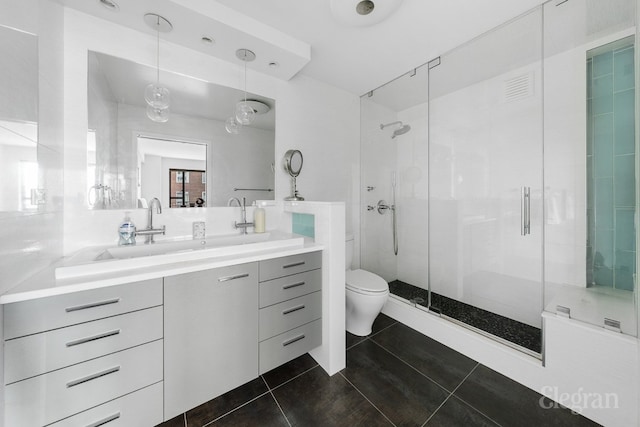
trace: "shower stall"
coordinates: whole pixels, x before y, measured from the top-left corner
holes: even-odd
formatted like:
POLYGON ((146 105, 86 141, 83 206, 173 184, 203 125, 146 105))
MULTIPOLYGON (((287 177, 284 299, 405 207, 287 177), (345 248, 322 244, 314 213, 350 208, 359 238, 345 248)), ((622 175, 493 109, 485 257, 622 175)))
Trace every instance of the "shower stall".
POLYGON ((542 353, 542 311, 548 311, 637 336, 636 233, 637 192, 636 80, 635 27, 635 0, 567 1, 548 2, 428 62, 361 97, 361 266, 387 279, 393 297, 464 326, 539 358, 542 353), (393 211, 373 209, 378 201, 393 198, 393 211))

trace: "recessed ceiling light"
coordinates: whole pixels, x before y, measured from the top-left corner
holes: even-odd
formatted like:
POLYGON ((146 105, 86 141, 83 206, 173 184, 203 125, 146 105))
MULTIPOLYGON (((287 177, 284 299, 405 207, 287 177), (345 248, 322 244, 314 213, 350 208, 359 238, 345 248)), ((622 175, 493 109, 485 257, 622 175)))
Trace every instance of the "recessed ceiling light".
POLYGON ((270 64, 268 64, 270 68, 277 68, 279 67, 279 63, 274 61, 270 62, 268 63, 270 64))
POLYGON ((367 15, 371 13, 374 9, 375 5, 372 1, 368 0, 364 0, 359 2, 356 6, 356 10, 359 15, 367 15))
POLYGON ((108 10, 116 12, 119 11, 119 7, 117 3, 116 3, 112 0, 99 0, 99 3, 108 10))
POLYGON ((207 44, 205 45, 210 45, 215 44, 215 39, 212 38, 207 36, 203 36, 201 39, 202 43, 207 44))

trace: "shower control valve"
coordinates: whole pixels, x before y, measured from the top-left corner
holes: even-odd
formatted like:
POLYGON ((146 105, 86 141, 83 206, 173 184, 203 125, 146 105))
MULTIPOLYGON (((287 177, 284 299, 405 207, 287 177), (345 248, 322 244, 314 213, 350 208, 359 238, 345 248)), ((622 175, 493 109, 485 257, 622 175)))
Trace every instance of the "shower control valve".
POLYGON ((389 210, 394 211, 395 209, 395 205, 391 204, 392 205, 387 204, 387 202, 383 200, 380 200, 377 205, 377 210, 380 215, 384 214, 389 210))

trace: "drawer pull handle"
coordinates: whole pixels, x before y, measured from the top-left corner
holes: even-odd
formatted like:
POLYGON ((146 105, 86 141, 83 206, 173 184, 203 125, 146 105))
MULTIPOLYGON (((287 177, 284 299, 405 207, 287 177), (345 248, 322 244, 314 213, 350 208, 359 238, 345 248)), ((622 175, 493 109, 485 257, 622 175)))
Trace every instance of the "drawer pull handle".
POLYGON ((229 281, 244 278, 249 277, 249 273, 243 273, 245 274, 241 274, 235 275, 222 277, 218 278, 218 281, 221 282, 229 281))
POLYGON ((305 282, 303 281, 301 282, 295 283, 287 285, 285 285, 281 288, 284 290, 287 290, 293 288, 305 285, 305 282))
POLYGON ((101 420, 95 422, 86 426, 87 427, 98 427, 104 425, 121 417, 121 414, 122 413, 118 412, 114 414, 106 417, 101 420))
POLYGON ((114 330, 95 335, 71 341, 66 343, 66 347, 70 347, 78 345, 97 340, 113 336, 120 334, 121 330, 117 329, 119 330, 114 330))
POLYGON ((301 262, 297 262, 289 264, 283 265, 283 267, 281 268, 285 269, 300 266, 305 264, 305 261, 299 261, 301 262))
POLYGON ((95 379, 114 373, 118 372, 120 369, 120 365, 112 368, 105 370, 71 381, 66 384, 67 388, 70 388, 95 379))
POLYGON ((305 338, 305 335, 303 334, 300 335, 283 342, 282 344, 284 348, 285 347, 296 342, 301 340, 305 338))
POLYGON ((92 303, 77 306, 69 307, 64 310, 67 312, 71 312, 83 310, 102 306, 118 303, 120 300, 120 298, 113 298, 115 299, 111 299, 103 301, 92 303))
POLYGON ((301 310, 305 308, 305 305, 300 305, 283 311, 282 314, 285 315, 301 310))

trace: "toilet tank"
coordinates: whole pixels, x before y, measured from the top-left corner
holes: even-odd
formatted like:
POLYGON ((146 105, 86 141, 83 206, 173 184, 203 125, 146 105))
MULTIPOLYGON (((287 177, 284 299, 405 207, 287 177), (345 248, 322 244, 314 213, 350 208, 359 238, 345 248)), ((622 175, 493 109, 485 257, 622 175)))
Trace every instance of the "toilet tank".
POLYGON ((346 257, 345 266, 346 270, 350 270, 352 266, 354 246, 354 238, 353 234, 349 233, 350 234, 346 234, 346 238, 345 239, 346 243, 345 252, 346 257))

